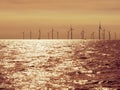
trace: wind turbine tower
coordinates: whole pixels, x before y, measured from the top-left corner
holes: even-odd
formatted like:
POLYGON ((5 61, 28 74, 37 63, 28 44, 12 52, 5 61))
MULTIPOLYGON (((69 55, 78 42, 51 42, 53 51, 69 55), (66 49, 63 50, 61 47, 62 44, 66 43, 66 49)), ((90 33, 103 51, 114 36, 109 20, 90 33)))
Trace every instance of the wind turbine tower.
POLYGON ((41 30, 39 30, 39 34, 38 39, 41 39, 41 30))
POLYGON ((52 40, 54 37, 54 29, 52 27, 52 40))
POLYGON ((81 32, 81 39, 85 39, 85 33, 84 28, 81 32))
POLYGON ((30 30, 30 39, 32 39, 32 32, 30 30))
POLYGON ((23 31, 23 39, 25 39, 25 33, 23 31))
POLYGON ((69 39, 69 31, 67 31, 67 39, 69 39))
POLYGON ((100 22, 99 24, 99 28, 98 32, 99 40, 101 39, 101 33, 102 27, 100 22))
POLYGON ((108 30, 109 40, 111 40, 111 32, 109 31, 108 30))
POLYGON ((73 39, 73 29, 74 28, 70 27, 71 39, 73 39))
POLYGON ((55 32, 57 33, 57 39, 59 39, 59 32, 55 32))

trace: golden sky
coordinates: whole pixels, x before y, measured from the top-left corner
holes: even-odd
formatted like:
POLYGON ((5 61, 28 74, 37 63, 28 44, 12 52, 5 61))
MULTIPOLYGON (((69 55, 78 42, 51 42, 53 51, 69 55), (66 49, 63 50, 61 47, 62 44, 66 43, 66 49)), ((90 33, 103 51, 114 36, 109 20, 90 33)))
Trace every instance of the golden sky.
POLYGON ((118 32, 120 33, 119 29, 120 29, 119 24, 120 26, 120 0, 0 0, 0 38, 20 38, 20 35, 16 35, 24 31, 26 31, 26 33, 28 33, 30 29, 35 32, 36 31, 40 28, 45 29, 43 33, 45 34, 51 27, 56 27, 56 29, 61 28, 61 30, 68 29, 67 26, 71 25, 76 26, 74 27, 81 26, 78 28, 86 27, 86 25, 92 25, 92 26, 89 27, 95 27, 94 29, 97 29, 94 25, 99 25, 97 24, 101 21, 104 26, 107 27, 112 30, 113 29, 118 32), (46 27, 47 25, 47 29, 46 27))

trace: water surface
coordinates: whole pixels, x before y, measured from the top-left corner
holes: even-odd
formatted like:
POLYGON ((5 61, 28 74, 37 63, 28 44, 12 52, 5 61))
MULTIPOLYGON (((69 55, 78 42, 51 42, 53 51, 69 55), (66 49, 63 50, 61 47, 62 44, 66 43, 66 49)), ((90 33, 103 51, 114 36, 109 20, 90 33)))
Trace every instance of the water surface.
POLYGON ((116 90, 120 89, 120 41, 113 41, 83 40, 0 40, 0 90, 116 90))

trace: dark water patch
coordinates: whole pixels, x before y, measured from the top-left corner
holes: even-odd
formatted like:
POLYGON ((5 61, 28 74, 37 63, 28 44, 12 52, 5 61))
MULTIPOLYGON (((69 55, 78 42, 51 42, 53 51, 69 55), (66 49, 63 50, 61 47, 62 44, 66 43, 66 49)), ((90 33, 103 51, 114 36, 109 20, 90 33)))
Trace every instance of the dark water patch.
POLYGON ((0 67, 0 90, 15 90, 13 83, 13 79, 12 78, 8 78, 8 77, 7 73, 2 71, 1 70, 4 69, 4 71, 6 71, 5 68, 1 66, 0 67))
POLYGON ((0 50, 7 47, 6 45, 0 44, 0 50))

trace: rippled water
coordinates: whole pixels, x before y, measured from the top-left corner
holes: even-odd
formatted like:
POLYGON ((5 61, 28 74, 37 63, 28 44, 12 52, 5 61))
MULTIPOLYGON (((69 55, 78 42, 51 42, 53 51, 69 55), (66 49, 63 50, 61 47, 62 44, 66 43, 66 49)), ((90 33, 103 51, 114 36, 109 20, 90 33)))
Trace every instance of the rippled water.
POLYGON ((120 88, 120 41, 105 41, 79 40, 0 40, 0 90, 119 90, 120 88))

